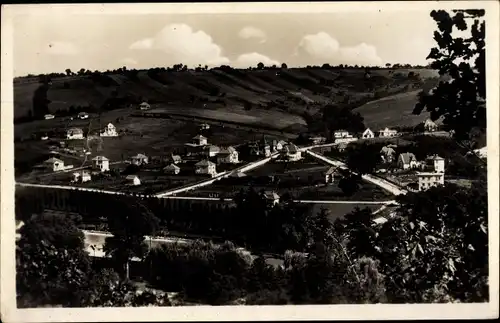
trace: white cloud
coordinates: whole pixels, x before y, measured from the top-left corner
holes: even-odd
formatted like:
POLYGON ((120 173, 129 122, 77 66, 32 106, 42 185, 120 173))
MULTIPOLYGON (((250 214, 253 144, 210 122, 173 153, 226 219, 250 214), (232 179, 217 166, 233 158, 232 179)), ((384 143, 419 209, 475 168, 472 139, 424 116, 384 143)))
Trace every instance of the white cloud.
POLYGON ((80 52, 79 51, 75 44, 74 44, 70 42, 56 41, 52 41, 54 42, 50 42, 46 48, 45 52, 52 55, 76 55, 80 52))
POLYGON ((337 40, 330 35, 324 32, 321 32, 304 36, 299 44, 297 54, 301 51, 306 53, 310 56, 319 60, 323 63, 338 64, 361 65, 383 65, 383 60, 378 55, 375 47, 371 45, 364 43, 349 47, 342 47, 337 40))
POLYGON ((267 38, 267 37, 266 33, 262 30, 258 28, 251 26, 247 26, 240 30, 239 35, 240 38, 245 39, 251 39, 253 38, 261 41, 259 42, 262 43, 266 42, 267 38))
POLYGON ((262 54, 254 52, 250 53, 246 53, 239 56, 232 64, 236 67, 244 68, 251 67, 256 67, 259 62, 261 62, 266 66, 279 65, 280 63, 262 54))
POLYGON ((214 43, 210 35, 202 31, 193 31, 189 25, 183 24, 171 24, 166 26, 152 38, 144 39, 134 43, 129 47, 132 49, 149 49, 162 51, 168 55, 168 60, 184 64, 190 66, 198 66, 198 64, 216 66, 229 63, 229 59, 222 55, 222 51, 221 47, 214 43))

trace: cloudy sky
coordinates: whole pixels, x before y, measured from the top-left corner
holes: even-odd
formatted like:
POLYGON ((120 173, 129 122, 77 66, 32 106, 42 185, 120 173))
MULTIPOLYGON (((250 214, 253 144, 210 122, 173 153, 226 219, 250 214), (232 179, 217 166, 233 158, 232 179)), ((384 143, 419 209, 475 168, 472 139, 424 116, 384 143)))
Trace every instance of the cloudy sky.
POLYGON ((130 68, 145 68, 183 63, 192 66, 202 65, 217 66, 224 64, 239 67, 255 66, 259 61, 267 65, 286 63, 290 66, 320 65, 324 63, 337 64, 379 65, 390 63, 426 64, 425 58, 434 44, 433 33, 436 27, 427 10, 406 11, 383 12, 299 13, 237 14, 156 14, 98 15, 94 14, 72 15, 52 12, 42 15, 16 15, 13 20, 14 32, 14 76, 54 72, 63 72, 67 68, 74 70, 82 68, 94 70, 114 69, 124 65, 130 68))

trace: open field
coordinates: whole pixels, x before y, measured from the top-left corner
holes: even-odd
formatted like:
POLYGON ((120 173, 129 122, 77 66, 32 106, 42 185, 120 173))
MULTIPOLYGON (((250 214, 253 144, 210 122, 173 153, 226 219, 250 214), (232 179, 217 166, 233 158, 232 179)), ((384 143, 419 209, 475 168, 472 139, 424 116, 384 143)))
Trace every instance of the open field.
POLYGON ((310 213, 320 213, 321 209, 325 209, 329 211, 329 218, 333 223, 336 219, 340 219, 344 217, 348 213, 352 211, 357 207, 361 209, 365 208, 369 208, 370 210, 374 211, 382 207, 378 205, 360 204, 326 204, 317 203, 311 204, 310 213))

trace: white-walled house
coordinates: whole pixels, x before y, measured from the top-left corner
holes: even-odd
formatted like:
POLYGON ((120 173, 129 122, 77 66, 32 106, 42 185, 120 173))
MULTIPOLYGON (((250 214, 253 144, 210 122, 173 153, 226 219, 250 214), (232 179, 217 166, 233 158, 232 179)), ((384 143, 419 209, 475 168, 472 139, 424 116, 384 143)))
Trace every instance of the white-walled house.
POLYGON ((353 136, 346 130, 338 130, 334 131, 334 137, 335 139, 346 138, 352 138, 353 136))
POLYGON ((420 164, 413 153, 401 153, 398 157, 397 165, 399 168, 404 170, 417 168, 420 164))
POLYGON ((83 130, 79 128, 71 128, 69 129, 68 129, 66 134, 66 138, 70 140, 81 139, 85 138, 84 137, 83 134, 83 130))
POLYGON ((427 119, 424 123, 424 127, 425 131, 429 132, 433 132, 437 131, 438 127, 435 122, 434 123, 431 119, 427 119))
POLYGON ((398 135, 398 131, 393 129, 390 129, 386 127, 386 128, 379 131, 379 137, 386 138, 394 137, 398 135))
POLYGON ((284 153, 287 160, 290 161, 297 161, 301 159, 301 152, 295 144, 291 143, 291 144, 286 145, 283 150, 284 153))
POLYGON ((434 155, 432 156, 427 157, 426 162, 429 166, 433 167, 435 173, 444 173, 445 171, 445 159, 437 155, 434 155))
POLYGON ((444 173, 428 172, 417 172, 418 182, 418 187, 419 191, 423 191, 428 189, 428 188, 437 186, 442 185, 444 185, 444 173))
POLYGON ((180 167, 179 167, 174 164, 171 164, 163 168, 164 173, 169 174, 171 174, 176 175, 180 173, 180 167))
POLYGON ((200 125, 200 130, 206 130, 210 129, 210 125, 206 123, 204 123, 200 125))
POLYGON ((222 164, 231 164, 238 163, 239 161, 239 156, 238 152, 235 148, 230 146, 225 149, 222 149, 217 156, 217 163, 222 164))
POLYGON ((150 104, 147 103, 147 102, 143 102, 139 105, 139 109, 142 110, 149 110, 150 108, 150 104))
POLYGON ((203 160, 195 164, 195 173, 198 174, 202 174, 209 175, 213 176, 217 174, 216 169, 216 164, 208 160, 203 160))
POLYGON ((148 158, 146 155, 142 154, 139 153, 131 158, 131 164, 139 166, 143 165, 148 164, 148 158))
POLYGON ((109 171, 109 159, 103 156, 97 156, 92 159, 92 167, 102 172, 109 171))
POLYGON ((89 117, 88 113, 84 112, 80 112, 78 115, 78 118, 84 120, 84 119, 88 119, 89 117))
POLYGON ((375 136, 373 132, 371 129, 368 128, 363 132, 362 137, 364 139, 370 139, 375 137, 375 136))
POLYGON ((44 167, 45 168, 49 169, 55 172, 57 171, 61 171, 67 169, 65 166, 63 161, 57 158, 51 157, 53 158, 50 158, 43 163, 44 167))
POLYGON ((327 184, 334 183, 335 177, 339 176, 340 175, 337 168, 332 166, 325 172, 325 184, 327 184))
POLYGON ((118 136, 118 134, 116 130, 116 128, 112 123, 108 123, 108 124, 100 134, 101 137, 114 137, 118 136))
POLYGON ((388 163, 392 163, 396 154, 395 150, 391 147, 387 146, 384 146, 381 150, 380 152, 382 161, 388 163))
POLYGON ((134 175, 129 175, 125 177, 129 185, 137 186, 142 184, 138 176, 134 175))
POLYGON ((83 171, 79 172, 74 172, 72 175, 72 182, 80 182, 82 183, 87 182, 91 180, 91 176, 89 172, 83 171))
POLYGON ((201 135, 198 135, 193 138, 193 142, 194 144, 199 146, 203 146, 208 144, 208 142, 207 138, 201 135))

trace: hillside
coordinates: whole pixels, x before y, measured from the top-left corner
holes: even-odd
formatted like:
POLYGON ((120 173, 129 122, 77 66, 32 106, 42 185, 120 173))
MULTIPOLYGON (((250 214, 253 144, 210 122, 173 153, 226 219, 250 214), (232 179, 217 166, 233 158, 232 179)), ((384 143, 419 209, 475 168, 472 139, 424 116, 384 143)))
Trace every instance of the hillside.
POLYGON ((17 121, 34 117, 39 119, 46 113, 62 115, 79 111, 94 112, 128 107, 146 101, 158 108, 189 115, 225 116, 236 121, 255 123, 256 119, 263 118, 265 124, 272 123, 272 118, 279 118, 276 128, 302 129, 305 123, 302 117, 305 112, 313 116, 327 103, 357 103, 361 106, 358 110, 367 120, 367 126, 390 126, 400 121, 413 123, 417 119, 404 117, 412 110, 419 89, 436 82, 438 75, 435 71, 423 69, 373 69, 367 78, 364 69, 346 68, 273 68, 240 70, 222 67, 217 69, 177 70, 158 68, 147 70, 123 70, 101 73, 97 72, 81 75, 53 78, 44 85, 36 78, 30 79, 22 78, 14 81, 14 114, 17 121), (365 102, 391 96, 390 101, 380 101, 362 106, 365 102))

